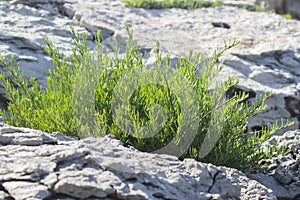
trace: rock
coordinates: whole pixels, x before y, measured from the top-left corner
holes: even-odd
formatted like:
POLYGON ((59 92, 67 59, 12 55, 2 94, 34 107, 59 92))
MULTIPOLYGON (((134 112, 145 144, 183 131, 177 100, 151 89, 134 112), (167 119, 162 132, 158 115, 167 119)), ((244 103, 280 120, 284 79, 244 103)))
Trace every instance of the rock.
POLYGON ((300 1, 298 0, 288 0, 290 1, 286 1, 286 5, 287 13, 290 13, 292 16, 293 17, 297 19, 300 19, 300 1))
POLYGON ((248 174, 249 178, 256 180, 267 187, 273 190, 278 199, 296 199, 300 197, 300 130, 295 130, 287 132, 280 136, 275 136, 269 139, 264 145, 267 147, 271 145, 288 147, 292 150, 289 154, 262 161, 267 165, 265 173, 252 174, 248 174))
MULTIPOLYGON (((25 0, 27 1, 19 0, 7 0, 12 2, 12 4, 20 4, 31 5, 33 6, 37 4, 49 4, 49 1, 47 0, 25 0)), ((51 3, 54 4, 59 4, 67 2, 66 0, 51 0, 51 3)))
MULTIPOLYGON (((4 94, 1 94, 1 93, 5 92, 1 90, 3 90, 1 86, 0 85, 0 109, 5 110, 7 110, 8 102, 8 101, 4 94)), ((0 67, 0 72, 1 70, 1 65, 0 67)))
MULTIPOLYGON (((53 69, 52 66, 51 59, 45 54, 43 50, 45 46, 43 39, 47 37, 53 42, 54 46, 59 48, 66 54, 71 53, 71 49, 74 44, 72 40, 72 36, 70 32, 70 26, 73 25, 81 33, 86 32, 91 39, 92 37, 85 29, 75 25, 72 20, 59 13, 58 5, 64 2, 59 0, 48 2, 50 1, 34 0, 28 1, 0 1, 0 15, 1 19, 0 24, 1 28, 0 37, 0 50, 2 56, 8 56, 7 58, 14 56, 15 58, 20 64, 21 69, 23 69, 27 78, 33 77, 46 88, 47 84, 45 78, 49 75, 48 70, 53 69)), ((0 73, 4 72, 0 65, 0 73)), ((4 92, 0 90, 0 94, 4 92)))
POLYGON ((255 2, 256 4, 268 9, 275 10, 276 13, 283 14, 287 14, 287 13, 291 14, 293 18, 300 19, 300 1, 298 0, 258 0, 255 2))
POLYGON ((280 14, 284 14, 287 13, 286 6, 286 0, 257 0, 255 3, 260 6, 262 6, 262 7, 267 9, 274 10, 278 13, 280 14))
POLYGON ((3 127, 4 125, 4 120, 2 116, 0 116, 0 127, 3 127))
POLYGON ((17 199, 44 199, 50 196, 50 192, 48 191, 46 186, 41 185, 37 183, 33 183, 24 181, 7 181, 9 182, 4 182, 2 185, 7 191, 11 196, 12 198, 17 199))
POLYGON ((0 128, 0 137, 10 138, 9 142, 4 142, 0 138, 0 199, 58 199, 111 199, 149 199, 153 200, 158 199, 224 199, 276 199, 272 191, 255 181, 247 178, 245 174, 234 169, 197 162, 191 158, 180 161, 174 156, 145 153, 140 152, 133 148, 124 147, 121 142, 109 136, 98 138, 89 138, 82 140, 58 137, 43 132, 25 128, 18 128, 5 125, 0 128), (23 143, 27 136, 27 141, 42 141, 38 144, 34 142, 23 143), (20 133, 26 133, 20 137, 20 133))

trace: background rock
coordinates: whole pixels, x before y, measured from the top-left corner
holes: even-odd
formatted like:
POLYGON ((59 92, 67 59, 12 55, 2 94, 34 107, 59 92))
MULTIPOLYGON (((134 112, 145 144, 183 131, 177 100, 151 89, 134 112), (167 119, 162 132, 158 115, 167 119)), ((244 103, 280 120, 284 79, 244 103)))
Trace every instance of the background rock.
POLYGON ((275 10, 275 12, 281 14, 285 14, 290 13, 293 18, 300 19, 300 1, 298 0, 256 0, 256 4, 261 6, 267 9, 275 10))
POLYGON ((280 156, 270 159, 263 161, 267 166, 265 173, 249 174, 248 177, 252 179, 256 180, 274 191, 274 194, 280 199, 300 199, 300 131, 297 130, 287 132, 280 136, 275 136, 270 139, 264 144, 266 148, 270 146, 281 146, 290 148, 291 150, 289 154, 280 156))
POLYGON ((80 141, 60 135, 49 135, 43 132, 25 128, 19 128, 6 126, 0 128, 0 199, 30 199, 115 199, 139 200, 172 199, 176 200, 191 199, 276 199, 272 191, 255 181, 247 178, 245 174, 234 169, 216 166, 197 162, 191 159, 180 161, 175 157, 166 155, 160 155, 140 152, 133 148, 126 148, 118 141, 108 136, 96 139, 91 138, 80 141))
MULTIPOLYGON (((71 53, 71 49, 74 44, 70 30, 71 25, 75 26, 75 29, 80 33, 86 32, 91 39, 92 35, 83 28, 77 25, 66 16, 60 14, 59 8, 64 1, 59 0, 48 2, 50 1, 32 0, 30 1, 0 1, 0 15, 1 19, 0 24, 0 51, 3 56, 8 56, 8 58, 14 56, 16 60, 20 63, 20 67, 24 70, 26 77, 33 77, 44 86, 46 86, 46 78, 49 74, 47 70, 52 69, 52 64, 50 59, 44 52, 45 43, 44 42, 44 38, 48 38, 53 42, 54 46, 58 48, 67 55, 71 53)), ((0 65, 0 72, 4 72, 0 65)))

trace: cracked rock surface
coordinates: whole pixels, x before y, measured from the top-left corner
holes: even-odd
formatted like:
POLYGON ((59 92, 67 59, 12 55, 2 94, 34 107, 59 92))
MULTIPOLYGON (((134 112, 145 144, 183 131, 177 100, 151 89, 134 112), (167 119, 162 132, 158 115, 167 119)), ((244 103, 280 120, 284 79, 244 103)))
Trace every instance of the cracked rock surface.
POLYGON ((194 199, 277 199, 272 191, 254 180, 248 179, 245 174, 234 169, 206 164, 187 159, 180 161, 175 157, 166 155, 160 155, 140 152, 133 148, 126 148, 118 141, 108 136, 96 139, 90 138, 80 141, 58 134, 50 135, 40 131, 24 128, 18 128, 5 125, 0 128, 0 199, 14 199, 18 200, 27 199, 112 199, 140 200, 145 199, 153 200, 157 199, 194 199))
POLYGON ((256 180, 274 191, 274 194, 280 199, 293 199, 297 200, 300 199, 300 130, 295 130, 287 132, 280 136, 275 136, 269 139, 264 145, 267 147, 271 145, 289 147, 291 151, 288 155, 283 155, 270 159, 264 161, 267 165, 266 173, 249 174, 248 177, 252 179, 256 180))
MULTIPOLYGON (((74 25, 76 30, 80 33, 87 32, 84 28, 77 26, 67 17, 60 14, 59 8, 62 1, 47 1, 25 0, 27 1, 0 1, 0 28, 1 26, 0 35, 0 49, 1 55, 10 57, 14 56, 16 60, 20 63, 20 68, 24 70, 26 77, 33 77, 44 86, 46 86, 46 78, 49 74, 47 70, 52 69, 51 59, 45 54, 44 49, 45 45, 44 38, 48 38, 52 41, 53 45, 61 50, 66 54, 71 53, 71 46, 74 45, 71 32, 70 31, 70 26, 74 25)), ((0 67, 0 71, 3 72, 1 65, 0 67)))

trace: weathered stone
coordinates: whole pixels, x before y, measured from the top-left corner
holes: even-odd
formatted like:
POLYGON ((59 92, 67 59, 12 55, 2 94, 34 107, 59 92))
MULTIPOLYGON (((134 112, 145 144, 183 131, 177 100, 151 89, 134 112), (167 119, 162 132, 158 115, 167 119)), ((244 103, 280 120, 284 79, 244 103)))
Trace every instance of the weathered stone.
MULTIPOLYGON (((44 143, 50 144, 54 144, 58 143, 56 138, 49 135, 45 135, 43 132, 39 131, 33 131, 30 129, 24 128, 20 128, 10 127, 5 125, 1 128, 0 132, 0 136, 1 140, 0 139, 0 144, 16 144, 33 146, 40 145, 44 143), (42 136, 38 138, 37 139, 37 135, 42 136)), ((59 137, 63 142, 63 140, 68 141, 72 138, 68 137, 62 136, 59 134, 56 135, 59 137)))
POLYGON ((2 116, 0 116, 0 127, 3 127, 4 125, 4 120, 2 116))
POLYGON ((41 185, 37 183, 34 183, 22 181, 8 181, 2 184, 6 191, 15 199, 21 200, 30 199, 34 200, 33 199, 37 200, 40 199, 44 199, 50 196, 50 192, 48 191, 46 186, 41 185))
POLYGON ((287 13, 291 14, 293 18, 295 18, 300 19, 300 1, 298 0, 256 0, 255 4, 256 4, 268 9, 275 10, 276 13, 283 14, 287 14, 287 13))
POLYGON ((286 155, 280 156, 270 159, 263 161, 267 166, 265 174, 261 173, 248 175, 249 178, 256 180, 262 184, 273 190, 276 196, 280 199, 297 199, 298 196, 300 196, 300 130, 296 130, 287 132, 280 136, 275 136, 271 138, 264 144, 266 148, 272 145, 280 147, 287 147, 291 149, 290 153, 286 155))
MULTIPOLYGON (((70 32, 70 26, 74 25, 79 32, 86 32, 84 29, 77 26, 71 20, 64 16, 59 14, 56 4, 49 4, 49 1, 18 1, 6 2, 0 1, 0 15, 1 19, 0 24, 1 27, 0 38, 1 43, 0 48, 2 56, 14 56, 20 64, 20 68, 24 70, 26 77, 33 77, 44 86, 47 86, 45 77, 49 75, 48 70, 52 68, 51 60, 43 51, 45 44, 43 40, 46 37, 50 39, 56 47, 62 50, 66 54, 70 53, 72 45, 73 45, 72 36, 70 32), (37 4, 40 3, 45 3, 48 2, 48 4, 37 4), (21 30, 23 34, 19 34, 21 30), (34 7, 29 5, 34 4, 34 7)), ((64 1, 56 1, 60 3, 64 1)), ((92 37, 88 34, 90 38, 92 37)))
POLYGON ((286 10, 288 14, 289 12, 292 16, 293 17, 297 19, 300 19, 300 1, 298 0, 288 0, 290 1, 286 1, 286 10))
POLYGON ((180 200, 187 199, 238 199, 276 199, 271 190, 253 180, 249 180, 245 174, 234 169, 223 167, 218 167, 211 164, 199 163, 192 159, 187 159, 180 161, 174 156, 143 153, 133 148, 124 147, 121 142, 109 136, 96 139, 92 138, 81 140, 60 141, 59 137, 29 129, 21 129, 29 135, 27 140, 43 141, 40 145, 34 146, 22 142, 24 138, 19 138, 20 129, 6 126, 0 129, 16 130, 16 133, 1 131, 0 136, 10 135, 17 140, 10 144, 1 144, 0 149, 0 197, 6 198, 23 199, 60 199, 133 199, 176 199, 180 200), (46 137, 55 139, 58 144, 50 144, 42 139, 46 137))
POLYGON ((0 191, 0 199, 7 200, 9 199, 9 196, 6 192, 0 191))

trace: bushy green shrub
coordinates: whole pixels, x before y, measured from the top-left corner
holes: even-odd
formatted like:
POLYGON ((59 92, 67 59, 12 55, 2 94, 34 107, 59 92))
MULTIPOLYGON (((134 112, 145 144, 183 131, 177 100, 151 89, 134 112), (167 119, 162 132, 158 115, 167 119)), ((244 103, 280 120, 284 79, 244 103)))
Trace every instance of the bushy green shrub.
POLYGON ((81 38, 72 29, 76 45, 73 49, 73 54, 67 57, 52 46, 50 41, 46 39, 46 52, 51 56, 54 67, 47 79, 48 87, 43 89, 32 77, 28 82, 24 77, 17 64, 13 58, 8 64, 2 56, 0 62, 6 66, 7 74, 1 74, 0 79, 9 99, 8 112, 1 111, 0 115, 4 115, 6 123, 13 125, 33 128, 48 132, 58 131, 70 136, 82 138, 90 136, 98 136, 110 134, 119 139, 126 145, 131 145, 142 151, 153 152, 173 143, 173 149, 166 149, 165 153, 176 155, 181 155, 181 159, 190 157, 197 160, 236 168, 244 171, 248 171, 263 168, 258 162, 264 158, 268 158, 284 151, 271 146, 267 151, 262 151, 261 144, 276 131, 289 125, 285 124, 281 126, 277 124, 251 134, 245 134, 247 120, 266 109, 264 102, 272 95, 264 95, 259 98, 250 106, 246 102, 248 95, 244 93, 235 93, 232 98, 225 97, 226 91, 239 82, 231 78, 222 83, 217 83, 213 91, 209 90, 210 85, 214 83, 215 76, 223 69, 217 62, 219 57, 227 50, 239 43, 235 41, 229 44, 225 44, 224 48, 215 52, 211 59, 205 59, 201 54, 190 52, 188 57, 180 57, 175 68, 171 67, 171 60, 169 55, 163 60, 158 43, 156 51, 156 63, 151 68, 147 67, 139 54, 137 46, 132 39, 132 33, 127 26, 129 37, 127 41, 126 55, 122 57, 118 55, 118 48, 115 42, 115 55, 111 57, 101 51, 100 30, 95 41, 97 47, 92 54, 89 50, 84 33, 81 38))

